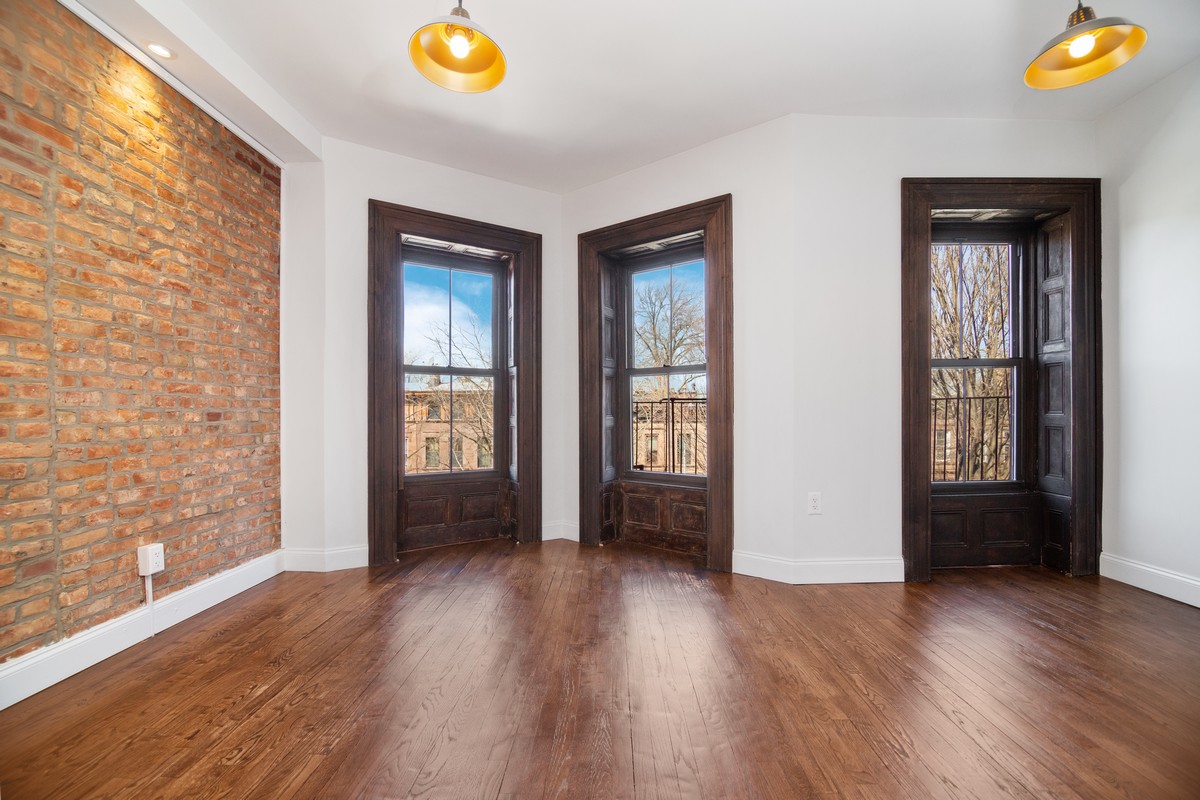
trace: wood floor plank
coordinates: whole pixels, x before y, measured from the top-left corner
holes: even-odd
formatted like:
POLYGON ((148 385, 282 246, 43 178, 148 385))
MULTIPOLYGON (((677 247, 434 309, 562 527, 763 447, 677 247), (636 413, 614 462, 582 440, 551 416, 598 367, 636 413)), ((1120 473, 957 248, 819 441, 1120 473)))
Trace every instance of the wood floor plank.
POLYGON ((481 798, 488 800, 547 798, 1033 798, 1200 798, 1200 611, 1102 578, 1071 579, 1037 568, 942 571, 928 584, 793 586, 703 571, 688 559, 628 545, 583 548, 567 541, 525 546, 497 540, 405 554, 392 566, 319 575, 286 573, 0 713, 0 796, 11 798, 481 798))

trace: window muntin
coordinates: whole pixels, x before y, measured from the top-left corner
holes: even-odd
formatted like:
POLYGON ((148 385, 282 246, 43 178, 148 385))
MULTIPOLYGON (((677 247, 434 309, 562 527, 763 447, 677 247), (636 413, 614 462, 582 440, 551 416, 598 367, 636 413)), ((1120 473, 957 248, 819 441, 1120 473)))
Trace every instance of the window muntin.
POLYGON ((674 260, 669 255, 629 274, 626 296, 626 389, 628 394, 630 470, 706 475, 707 435, 707 373, 705 347, 705 280, 703 259, 685 258, 674 260))
POLYGON ((496 308, 498 284, 502 279, 497 271, 422 264, 419 255, 403 264, 405 433, 407 442, 424 443, 424 447, 408 446, 404 467, 405 475, 492 469, 491 446, 495 434, 496 390, 498 378, 496 308))
POLYGON ((1006 481, 1015 480, 1014 433, 1019 361, 1014 346, 1013 296, 1016 248, 1012 242, 964 239, 933 244, 931 255, 931 455, 932 479, 936 482, 1006 481))

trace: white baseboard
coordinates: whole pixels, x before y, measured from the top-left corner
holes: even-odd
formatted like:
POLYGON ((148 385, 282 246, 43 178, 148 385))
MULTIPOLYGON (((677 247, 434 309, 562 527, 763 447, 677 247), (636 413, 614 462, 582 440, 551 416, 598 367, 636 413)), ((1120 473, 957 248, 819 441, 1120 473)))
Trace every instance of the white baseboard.
POLYGON ((156 601, 152 609, 144 606, 120 617, 0 665, 0 709, 6 708, 122 651, 281 572, 282 559, 277 551, 220 573, 156 601))
POLYGON ((1200 607, 1200 578, 1198 578, 1107 553, 1101 553, 1099 567, 1101 576, 1113 579, 1193 606, 1200 607))
POLYGON ((285 548, 282 552, 285 570, 299 572, 328 572, 369 566, 369 548, 365 546, 346 547, 325 549, 311 548, 285 548))
POLYGON ((575 542, 580 542, 579 522, 561 521, 553 522, 543 523, 542 530, 542 540, 545 541, 563 539, 575 542))
POLYGON ((899 558, 830 559, 788 559, 757 553, 735 550, 733 557, 733 573, 793 584, 904 582, 903 560, 899 558))
POLYGON ((241 564, 155 601, 153 608, 154 633, 159 633, 174 625, 222 602, 284 571, 283 551, 277 551, 241 564))

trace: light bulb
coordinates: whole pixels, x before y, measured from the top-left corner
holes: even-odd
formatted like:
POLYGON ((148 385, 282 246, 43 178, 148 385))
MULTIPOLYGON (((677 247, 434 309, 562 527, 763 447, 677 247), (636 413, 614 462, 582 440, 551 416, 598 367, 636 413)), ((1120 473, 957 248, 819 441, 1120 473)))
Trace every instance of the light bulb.
POLYGON ((452 54, 457 58, 461 59, 467 56, 470 49, 469 42, 465 34, 461 31, 455 31, 451 37, 449 42, 449 46, 452 54))
POLYGON ((1094 48, 1096 40, 1094 34, 1089 33, 1079 36, 1071 41, 1068 50, 1070 56, 1077 59, 1088 55, 1094 48))
POLYGON ((169 59, 174 58, 174 52, 165 46, 156 42, 149 42, 146 48, 153 54, 162 58, 169 59))

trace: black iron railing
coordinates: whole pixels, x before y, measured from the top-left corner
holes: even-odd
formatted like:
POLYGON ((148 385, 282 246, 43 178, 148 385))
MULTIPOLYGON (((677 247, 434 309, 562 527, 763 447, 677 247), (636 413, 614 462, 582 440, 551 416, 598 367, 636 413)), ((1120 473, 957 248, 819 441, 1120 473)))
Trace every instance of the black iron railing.
POLYGON ((1012 427, 1011 398, 1007 396, 982 396, 978 397, 936 398, 931 400, 932 456, 932 480, 939 481, 1011 480, 1012 476, 1011 441, 1012 427))
POLYGON ((632 431, 632 466, 634 470, 674 473, 706 474, 707 412, 706 398, 665 398, 653 401, 632 401, 632 431))

